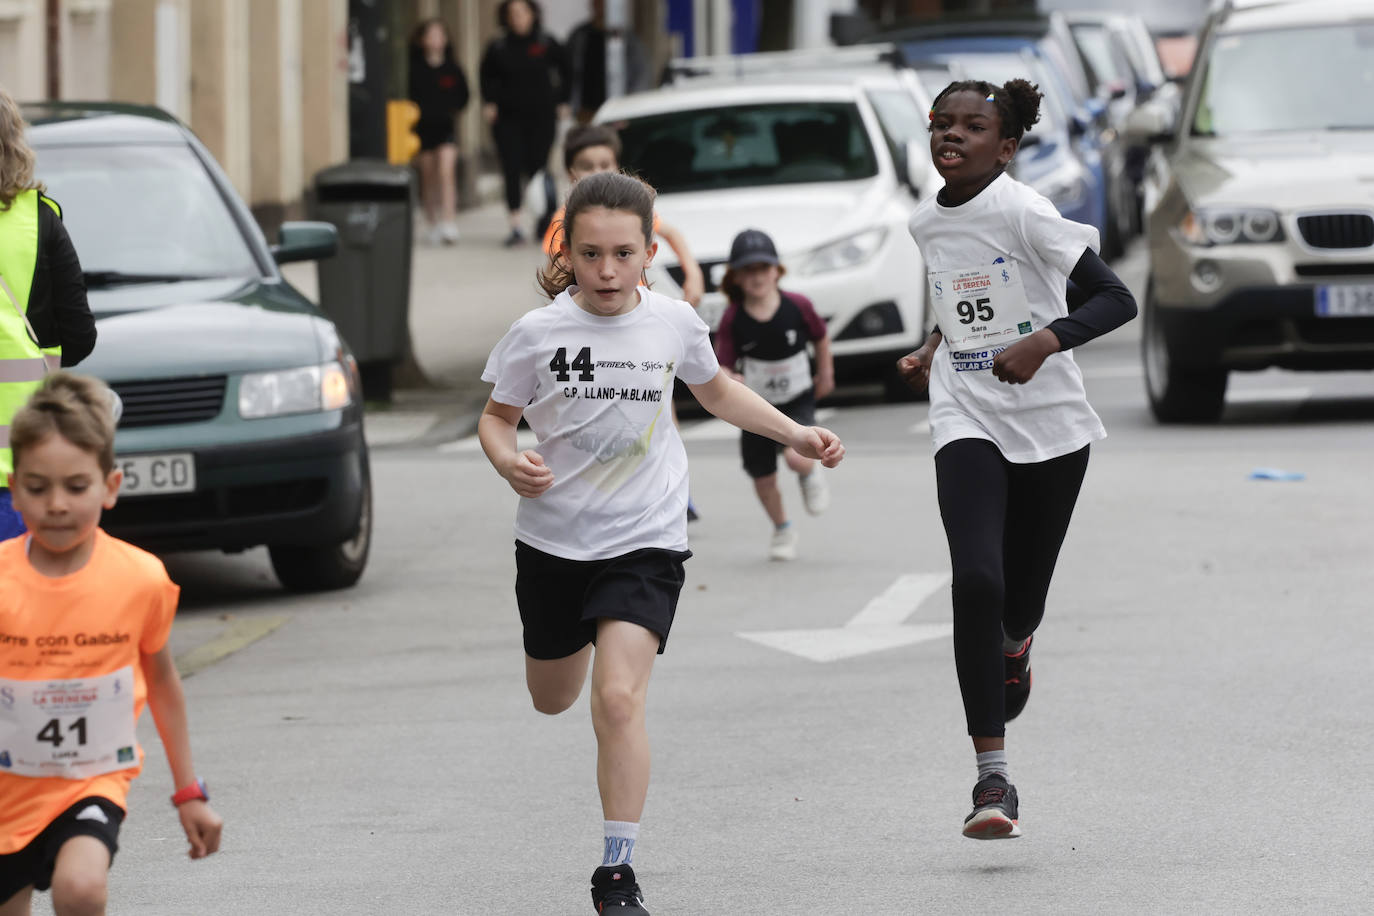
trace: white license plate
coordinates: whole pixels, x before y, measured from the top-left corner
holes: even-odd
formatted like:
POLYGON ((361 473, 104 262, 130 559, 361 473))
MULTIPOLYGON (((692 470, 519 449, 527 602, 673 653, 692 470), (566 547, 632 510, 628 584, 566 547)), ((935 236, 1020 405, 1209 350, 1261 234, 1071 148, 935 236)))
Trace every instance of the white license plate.
POLYGON ((1316 291, 1315 309, 1317 317, 1363 317, 1374 316, 1374 284, 1322 285, 1316 291))
POLYGON ((121 497, 190 492, 196 489, 195 461, 192 453, 140 455, 117 459, 116 464, 122 470, 124 477, 120 490, 121 497))

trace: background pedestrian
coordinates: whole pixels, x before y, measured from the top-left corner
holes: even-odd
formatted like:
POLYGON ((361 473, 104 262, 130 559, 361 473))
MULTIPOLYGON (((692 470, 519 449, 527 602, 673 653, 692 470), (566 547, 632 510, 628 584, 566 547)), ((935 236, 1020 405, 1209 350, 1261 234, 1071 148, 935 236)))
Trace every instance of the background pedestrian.
POLYGON ((510 231, 504 243, 508 246, 521 244, 526 237, 519 223, 524 181, 544 170, 546 211, 539 217, 534 234, 543 234, 557 201, 547 169, 558 120, 567 117, 569 73, 565 49, 542 29, 539 5, 533 0, 503 0, 498 9, 498 22, 504 32, 490 43, 481 62, 480 79, 484 118, 491 125, 503 173, 510 231))
POLYGON ((650 86, 650 70, 645 49, 633 31, 624 29, 610 30, 606 26, 605 0, 593 0, 590 4, 591 17, 576 27, 570 34, 567 42, 571 76, 570 105, 579 123, 588 124, 608 94, 607 75, 608 37, 620 38, 622 51, 621 70, 624 76, 624 92, 628 94, 648 90, 650 86))
POLYGON ((456 166, 458 151, 455 135, 455 118, 468 103, 470 94, 466 78, 454 55, 451 37, 443 21, 436 18, 420 23, 413 32, 410 47, 409 94, 421 111, 414 130, 420 141, 420 151, 417 157, 421 182, 421 197, 428 224, 427 239, 432 244, 457 242, 459 236, 456 220, 456 166))
POLYGON ((13 507, 6 479, 13 469, 9 442, 11 418, 39 385, 48 369, 76 365, 92 351, 96 340, 96 327, 87 301, 84 276, 75 250, 62 223, 60 206, 42 193, 44 185, 35 178, 35 156, 24 135, 24 123, 19 107, 7 91, 0 87, 0 541, 24 532, 23 520, 13 507))

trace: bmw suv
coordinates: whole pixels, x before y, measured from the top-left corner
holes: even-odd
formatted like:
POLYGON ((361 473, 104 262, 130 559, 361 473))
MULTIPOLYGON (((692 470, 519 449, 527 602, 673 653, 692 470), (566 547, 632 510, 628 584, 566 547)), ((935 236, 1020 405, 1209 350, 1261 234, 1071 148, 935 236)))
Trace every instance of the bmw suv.
POLYGON ((1151 409, 1160 422, 1213 422, 1221 417, 1229 372, 1274 367, 1299 370, 1374 369, 1374 104, 1374 0, 1320 0, 1268 2, 1234 0, 1215 9, 1205 26, 1177 124, 1171 129, 1146 105, 1129 129, 1164 145, 1165 180, 1147 220, 1151 267, 1144 307, 1143 360, 1151 409))

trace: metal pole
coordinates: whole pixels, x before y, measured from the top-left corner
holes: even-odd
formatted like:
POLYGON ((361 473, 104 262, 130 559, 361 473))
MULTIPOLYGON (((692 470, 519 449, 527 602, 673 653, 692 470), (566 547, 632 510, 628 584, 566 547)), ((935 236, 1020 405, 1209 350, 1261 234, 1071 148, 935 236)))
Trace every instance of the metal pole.
POLYGON ((627 0, 605 0, 605 21, 606 39, 605 62, 606 72, 605 76, 606 94, 607 99, 622 96, 626 93, 626 78, 625 31, 628 27, 627 0))

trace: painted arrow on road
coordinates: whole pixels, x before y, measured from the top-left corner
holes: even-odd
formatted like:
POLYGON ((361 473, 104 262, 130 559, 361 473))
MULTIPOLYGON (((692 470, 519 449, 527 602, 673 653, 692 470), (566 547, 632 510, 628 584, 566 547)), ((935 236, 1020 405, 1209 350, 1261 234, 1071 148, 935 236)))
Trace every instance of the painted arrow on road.
POLYGON ((952 625, 948 623, 905 624, 908 619, 926 599, 948 586, 950 574, 911 574, 901 576, 885 591, 873 599, 842 628, 740 632, 738 636, 763 645, 819 662, 828 662, 946 637, 952 633, 952 625))

